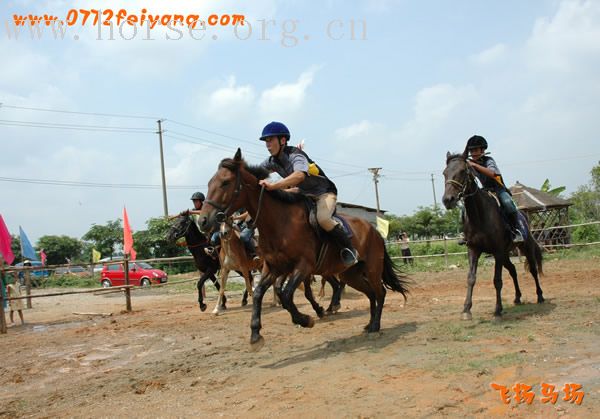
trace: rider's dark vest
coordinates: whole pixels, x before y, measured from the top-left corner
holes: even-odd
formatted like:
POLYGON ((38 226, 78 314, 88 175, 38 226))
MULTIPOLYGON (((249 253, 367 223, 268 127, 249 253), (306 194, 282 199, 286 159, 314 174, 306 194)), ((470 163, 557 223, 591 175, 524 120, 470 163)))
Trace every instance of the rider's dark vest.
POLYGON ((291 161, 295 154, 299 154, 305 157, 308 162, 308 167, 305 178, 298 186, 301 192, 306 194, 318 196, 327 193, 333 193, 337 194, 337 189, 334 183, 328 178, 324 172, 304 151, 292 146, 286 146, 282 151, 283 157, 282 159, 272 156, 262 164, 263 166, 278 173, 281 177, 285 178, 294 172, 294 167, 291 161))

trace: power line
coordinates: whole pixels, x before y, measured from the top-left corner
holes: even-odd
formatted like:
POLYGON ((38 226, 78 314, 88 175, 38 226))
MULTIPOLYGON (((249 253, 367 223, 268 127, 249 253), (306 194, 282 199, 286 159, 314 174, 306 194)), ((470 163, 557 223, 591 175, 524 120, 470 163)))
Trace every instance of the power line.
MULTIPOLYGON (((154 184, 137 184, 117 183, 95 182, 88 182, 70 181, 51 179, 20 178, 0 177, 0 181, 7 182, 31 184, 36 184, 60 186, 81 187, 107 188, 128 189, 158 189, 162 187, 162 185, 154 184)), ((170 185, 169 188, 174 189, 195 189, 199 187, 199 185, 170 185)), ((200 185, 201 186, 208 186, 206 185, 200 185)))
POLYGON ((11 105, 7 105, 0 103, 0 108, 8 108, 22 110, 26 110, 46 112, 60 113, 67 114, 74 114, 95 116, 116 117, 120 118, 143 119, 150 119, 155 120, 160 118, 152 116, 133 115, 121 114, 106 113, 84 112, 74 111, 60 110, 44 108, 37 108, 11 105))
POLYGON ((69 129, 91 131, 112 131, 135 132, 151 133, 155 131, 151 128, 139 127, 129 127, 98 125, 68 124, 31 121, 8 120, 0 119, 0 125, 8 126, 48 128, 69 129))

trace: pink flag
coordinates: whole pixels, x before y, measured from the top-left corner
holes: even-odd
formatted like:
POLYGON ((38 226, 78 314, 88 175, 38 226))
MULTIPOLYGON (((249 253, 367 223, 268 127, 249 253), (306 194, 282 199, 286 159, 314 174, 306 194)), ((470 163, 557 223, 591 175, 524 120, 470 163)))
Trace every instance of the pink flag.
POLYGON ((124 230, 124 254, 130 254, 131 260, 136 260, 136 253, 133 247, 133 238, 132 233, 129 222, 127 212, 124 206, 123 216, 124 230))
POLYGON ((42 265, 44 265, 46 264, 47 256, 44 251, 44 249, 41 249, 39 253, 40 253, 40 257, 42 265))
POLYGON ((4 260, 10 265, 14 260, 14 255, 11 248, 11 237, 1 215, 0 216, 0 252, 2 255, 4 260))

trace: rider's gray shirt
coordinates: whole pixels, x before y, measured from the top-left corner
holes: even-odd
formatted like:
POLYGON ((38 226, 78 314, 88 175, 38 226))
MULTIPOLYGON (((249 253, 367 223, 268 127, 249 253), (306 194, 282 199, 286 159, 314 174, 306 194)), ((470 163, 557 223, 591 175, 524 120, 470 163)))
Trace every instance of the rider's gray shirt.
POLYGON ((283 179, 296 171, 304 172, 305 176, 304 180, 297 186, 303 194, 318 196, 330 192, 337 194, 337 190, 333 182, 323 175, 313 176, 309 174, 309 161, 306 155, 295 147, 286 146, 277 158, 272 156, 261 163, 261 166, 269 171, 278 173, 283 179))

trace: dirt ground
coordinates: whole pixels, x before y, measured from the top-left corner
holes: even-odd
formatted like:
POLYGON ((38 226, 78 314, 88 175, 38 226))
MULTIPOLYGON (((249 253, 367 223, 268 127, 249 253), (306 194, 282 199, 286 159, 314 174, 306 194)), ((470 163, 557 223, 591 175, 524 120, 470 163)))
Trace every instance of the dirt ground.
MULTIPOLYGON (((10 326, 7 335, 0 335, 0 350, 4 357, 0 370, 0 417, 427 417, 432 416, 595 417, 600 411, 600 259, 547 262, 541 283, 547 303, 536 305, 533 281, 518 266, 524 305, 514 306, 512 281, 505 281, 503 295, 505 314, 502 322, 493 322, 494 291, 490 266, 481 268, 474 295, 473 321, 459 320, 466 289, 466 271, 462 268, 449 272, 410 275, 414 283, 406 306, 401 296, 388 291, 381 332, 369 335, 362 333, 368 319, 368 299, 352 291, 345 292, 340 313, 317 321, 313 329, 294 327, 286 311, 270 307, 270 294, 265 297, 262 332, 267 344, 258 352, 249 351, 250 307, 240 308, 241 292, 229 292, 229 312, 217 318, 211 314, 216 294, 209 294, 209 311, 200 313, 193 292, 176 293, 168 288, 137 291, 133 297, 133 313, 124 313, 124 296, 75 295, 34 300, 34 309, 25 311, 26 326, 10 326), (585 395, 580 406, 565 399, 564 384, 580 384, 585 395), (532 385, 533 402, 516 403, 514 385, 532 385), (544 403, 541 382, 555 385, 559 400, 544 403), (491 383, 509 388, 510 404, 502 403, 500 391, 492 388, 491 383), (110 316, 76 315, 72 312, 114 313, 110 316)), ((314 314, 301 293, 294 298, 303 312, 314 314)))

